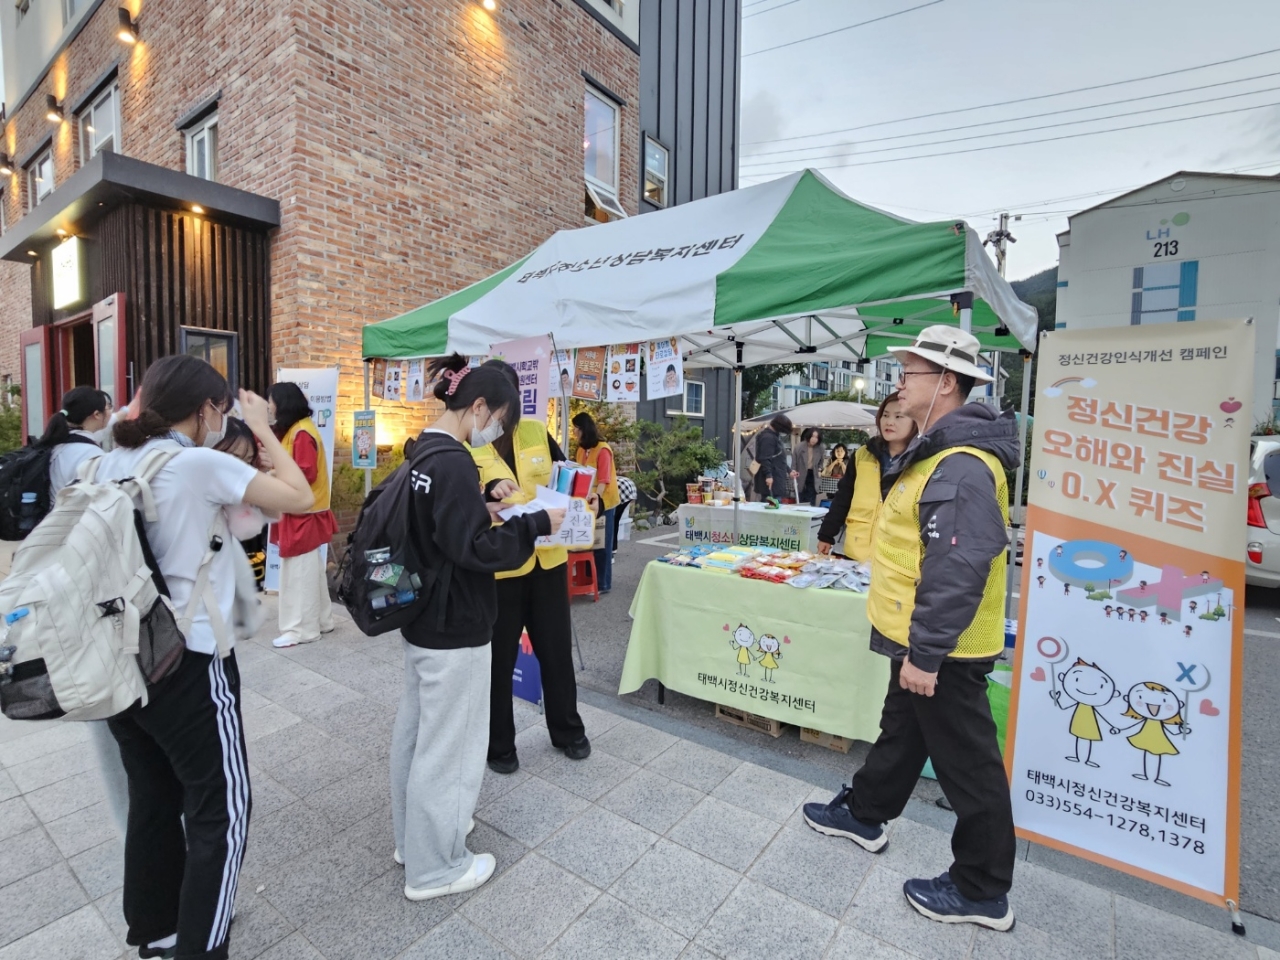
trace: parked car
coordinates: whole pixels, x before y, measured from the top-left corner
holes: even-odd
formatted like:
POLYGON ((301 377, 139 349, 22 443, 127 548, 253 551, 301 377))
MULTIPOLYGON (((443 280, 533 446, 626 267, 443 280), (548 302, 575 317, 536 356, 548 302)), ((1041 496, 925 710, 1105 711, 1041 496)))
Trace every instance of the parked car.
POLYGON ((1252 437, 1248 497, 1246 582, 1252 585, 1280 589, 1280 436, 1252 437))

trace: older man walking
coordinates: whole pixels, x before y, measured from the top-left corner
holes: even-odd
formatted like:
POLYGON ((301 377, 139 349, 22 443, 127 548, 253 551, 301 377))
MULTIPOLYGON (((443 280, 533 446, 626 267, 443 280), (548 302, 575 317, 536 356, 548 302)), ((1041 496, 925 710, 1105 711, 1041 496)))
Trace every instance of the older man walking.
POLYGON ((903 894, 922 915, 946 923, 973 923, 1004 932, 1015 923, 1008 899, 1016 853, 1008 783, 987 696, 987 675, 1003 648, 1008 495, 1004 469, 1018 461, 1019 449, 1013 417, 966 401, 975 383, 992 380, 977 364, 979 341, 969 333, 940 325, 926 328, 911 347, 892 348, 904 366, 898 385, 901 409, 917 423, 920 435, 886 472, 896 474, 876 521, 872 543, 872 579, 868 600, 872 649, 891 658, 891 677, 881 719, 881 734, 851 783, 828 804, 807 804, 803 812, 810 827, 824 834, 848 838, 874 853, 888 844, 883 824, 901 815, 927 759, 931 758, 941 786, 958 816, 951 843, 955 862, 937 878, 907 880, 903 894))

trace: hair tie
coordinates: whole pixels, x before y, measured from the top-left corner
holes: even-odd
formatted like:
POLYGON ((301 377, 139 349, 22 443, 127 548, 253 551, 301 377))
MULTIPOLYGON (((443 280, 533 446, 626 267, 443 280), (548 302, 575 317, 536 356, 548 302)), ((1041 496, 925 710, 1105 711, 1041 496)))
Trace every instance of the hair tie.
POLYGON ((456 391, 461 381, 466 375, 470 373, 472 368, 469 365, 456 372, 447 371, 442 375, 450 381, 450 385, 446 391, 446 396, 452 396, 456 391))
POLYGON ((58 412, 65 417, 69 418, 69 414, 67 410, 66 409, 62 409, 58 411, 58 412))

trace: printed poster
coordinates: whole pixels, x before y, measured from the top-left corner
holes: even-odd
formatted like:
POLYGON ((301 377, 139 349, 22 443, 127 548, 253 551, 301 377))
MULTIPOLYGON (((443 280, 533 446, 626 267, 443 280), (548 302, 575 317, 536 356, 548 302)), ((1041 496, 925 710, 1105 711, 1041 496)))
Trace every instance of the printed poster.
POLYGON ((426 379, 425 360, 409 360, 406 381, 406 401, 411 402, 420 402, 424 400, 426 379))
POLYGON ((641 343, 632 343, 612 346, 608 348, 606 379, 606 399, 610 402, 639 401, 641 343))
POLYGON ((556 399, 568 398, 573 395, 574 388, 575 359, 573 350, 558 350, 553 352, 551 396, 556 399))
POLYGON ((545 422, 549 392, 551 358, 548 337, 544 335, 498 343, 493 346, 492 357, 503 360, 515 368, 519 381, 521 416, 545 422))
POLYGON ((607 350, 603 347, 586 347, 575 350, 575 359, 573 396, 584 400, 600 401, 603 397, 606 356, 607 350))
POLYGON ((655 399, 683 394, 683 363, 676 337, 647 342, 647 399, 655 399))
POLYGON ((372 361, 371 381, 372 379, 371 395, 378 398, 383 398, 385 391, 385 385, 387 370, 387 361, 384 359, 376 359, 372 361))
POLYGON ((556 534, 536 538, 536 546, 563 546, 570 550, 582 550, 593 549, 596 516, 585 498, 569 497, 565 519, 556 534))
POLYGON ((1238 900, 1239 805, 1245 534, 1254 327, 1242 320, 1198 322, 1047 333, 1041 341, 1028 521, 1007 758, 1015 820, 1020 835, 1212 902, 1238 900))
POLYGON ((353 417, 352 466, 358 469, 371 469, 376 467, 376 415, 374 410, 355 411, 353 417))
POLYGON ((389 361, 386 370, 382 400, 398 402, 401 400, 403 361, 389 361))

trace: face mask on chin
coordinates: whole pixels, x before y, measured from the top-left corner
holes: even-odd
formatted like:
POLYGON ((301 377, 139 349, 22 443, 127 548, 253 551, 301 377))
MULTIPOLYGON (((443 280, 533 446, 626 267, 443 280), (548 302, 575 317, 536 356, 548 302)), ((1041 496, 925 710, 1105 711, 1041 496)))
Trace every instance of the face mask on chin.
POLYGON ((226 431, 226 414, 223 413, 219 430, 216 433, 209 427, 207 422, 202 415, 201 419, 207 429, 201 445, 207 448, 212 448, 222 441, 226 431))

